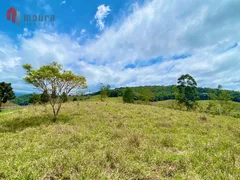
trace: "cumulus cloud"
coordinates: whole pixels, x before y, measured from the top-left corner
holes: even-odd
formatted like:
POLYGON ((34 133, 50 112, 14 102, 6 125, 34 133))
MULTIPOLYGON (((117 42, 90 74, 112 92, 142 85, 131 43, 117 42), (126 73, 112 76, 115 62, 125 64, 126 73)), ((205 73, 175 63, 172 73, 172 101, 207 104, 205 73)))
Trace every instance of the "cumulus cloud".
POLYGON ((107 16, 111 10, 110 7, 111 6, 106 6, 103 4, 99 6, 98 5, 97 11, 95 15, 95 17, 94 17, 97 22, 97 27, 102 31, 104 29, 105 25, 104 20, 107 16))
POLYGON ((236 0, 223 0, 218 3, 210 2, 206 0, 196 1, 184 0, 180 2, 176 0, 171 2, 167 1, 152 0, 147 2, 142 6, 136 6, 128 16, 122 17, 120 21, 112 25, 96 38, 88 39, 83 45, 81 41, 72 38, 71 34, 63 34, 40 30, 33 32, 32 37, 19 36, 17 48, 12 39, 3 34, 0 34, 0 80, 8 80, 14 83, 14 87, 21 92, 29 88, 24 87, 21 78, 24 74, 21 67, 22 63, 31 63, 36 68, 44 64, 54 61, 64 64, 64 67, 72 70, 77 74, 86 76, 91 89, 101 82, 110 84, 114 87, 125 86, 150 85, 166 85, 175 84, 178 77, 183 74, 188 73, 194 76, 200 86, 207 87, 217 87, 218 84, 222 84, 225 88, 239 90, 240 72, 240 31, 238 31, 240 24, 236 23, 240 18, 240 2, 236 0))
POLYGON ((61 3, 61 5, 66 4, 66 0, 63 0, 61 3))
POLYGON ((27 37, 28 37, 32 36, 32 32, 27 28, 22 29, 25 31, 23 32, 22 36, 27 37))
MULTIPOLYGON (((210 75, 216 77, 217 81, 221 81, 220 77, 224 78, 223 82, 227 87, 231 88, 238 85, 231 84, 236 78, 232 79, 228 73, 230 71, 240 67, 237 54, 238 44, 240 37, 240 32, 238 31, 240 24, 236 23, 240 17, 240 11, 237 10, 240 8, 240 2, 236 0, 223 0, 218 3, 206 1, 191 1, 187 0, 181 1, 171 1, 173 2, 165 1, 153 0, 148 2, 141 6, 136 6, 131 14, 125 17, 121 21, 105 30, 99 38, 83 47, 83 54, 86 60, 95 60, 96 65, 106 64, 113 67, 118 67, 119 71, 129 64, 133 64, 140 60, 147 61, 160 57, 164 57, 164 61, 169 61, 158 64, 154 68, 160 67, 165 63, 172 63, 173 68, 169 69, 164 76, 168 77, 170 74, 175 72, 174 79, 181 73, 191 73, 197 76, 196 78, 200 80, 202 86, 209 86, 213 87, 216 85, 206 82, 210 75), (173 61, 173 56, 178 55, 180 56, 186 54, 190 54, 190 58, 181 59, 177 61, 173 61), (235 45, 235 48, 226 53, 227 48, 235 45), (230 58, 230 52, 233 53, 230 58)), ((162 83, 159 78, 160 72, 154 75, 149 77, 145 83, 149 82, 157 77, 159 80, 152 83, 162 83)), ((134 82, 139 84, 140 79, 135 79, 134 82)), ((136 68, 131 70, 137 72, 141 70, 136 68)), ((141 75, 137 73, 137 78, 141 75)), ((140 69, 147 69, 146 67, 140 69)))
MULTIPOLYGON (((67 69, 68 65, 77 62, 80 57, 80 46, 77 41, 72 40, 71 35, 64 34, 50 33, 43 30, 33 32, 32 38, 29 38, 24 35, 26 31, 24 31, 24 34, 18 37, 18 47, 15 46, 15 42, 8 37, 4 34, 0 34, 0 75, 0 81, 12 82, 14 87, 16 91, 33 90, 33 89, 28 86, 24 85, 22 78, 24 76, 24 72, 21 66, 26 63, 30 63, 36 68, 54 61, 64 64, 67 69)), ((80 74, 79 70, 77 73, 80 74)))
POLYGON ((86 30, 84 29, 81 30, 81 35, 85 34, 86 32, 86 30))

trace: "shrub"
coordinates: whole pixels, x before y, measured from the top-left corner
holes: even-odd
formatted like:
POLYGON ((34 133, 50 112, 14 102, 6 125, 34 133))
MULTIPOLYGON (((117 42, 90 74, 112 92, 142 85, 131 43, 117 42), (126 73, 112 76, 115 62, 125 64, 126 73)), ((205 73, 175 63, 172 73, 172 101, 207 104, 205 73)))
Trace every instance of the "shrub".
POLYGON ((123 96, 123 101, 126 103, 134 103, 134 94, 131 88, 127 88, 123 96))

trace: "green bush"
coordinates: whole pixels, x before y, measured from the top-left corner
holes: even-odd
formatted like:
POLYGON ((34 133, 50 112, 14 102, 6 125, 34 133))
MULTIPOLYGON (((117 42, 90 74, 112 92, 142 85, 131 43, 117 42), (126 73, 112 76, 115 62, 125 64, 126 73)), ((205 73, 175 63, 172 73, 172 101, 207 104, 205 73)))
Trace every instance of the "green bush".
POLYGON ((134 103, 134 97, 135 97, 133 92, 131 88, 127 88, 123 96, 123 101, 126 103, 134 103))

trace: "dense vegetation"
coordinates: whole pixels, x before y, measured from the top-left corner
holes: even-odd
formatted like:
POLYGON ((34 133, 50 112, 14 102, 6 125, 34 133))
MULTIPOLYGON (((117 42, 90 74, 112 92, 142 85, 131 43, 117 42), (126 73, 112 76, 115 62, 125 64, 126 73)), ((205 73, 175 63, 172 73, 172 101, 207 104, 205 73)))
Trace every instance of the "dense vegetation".
POLYGON ((188 111, 191 110, 195 109, 197 105, 196 101, 199 99, 197 89, 197 83, 193 77, 188 74, 184 74, 186 75, 182 75, 178 80, 178 84, 175 89, 175 98, 177 101, 179 105, 181 105, 185 106, 188 111))
MULTIPOLYGON (((175 99, 175 87, 177 87, 173 85, 171 86, 147 86, 131 87, 131 88, 134 92, 135 96, 135 100, 140 100, 141 98, 141 94, 145 89, 149 89, 152 93, 151 97, 152 96, 153 96, 152 101, 161 101, 166 100, 175 99)), ((211 88, 199 88, 201 87, 197 88, 197 89, 199 97, 199 100, 209 100, 211 99, 210 94, 214 94, 219 95, 221 91, 222 90, 211 88)), ((28 105, 32 102, 30 100, 33 95, 34 94, 28 94, 24 95, 18 96, 13 100, 10 101, 21 106, 28 105)), ((111 97, 119 97, 123 96, 126 89, 125 87, 121 87, 123 88, 119 88, 108 90, 107 96, 111 97)), ((236 102, 240 102, 240 92, 236 91, 226 91, 232 96, 232 100, 236 102)), ((74 97, 80 100, 83 99, 87 99, 89 95, 78 97, 74 97)), ((100 94, 100 92, 97 92, 92 94, 92 96, 100 94)))
POLYGON ((34 94, 24 94, 26 95, 22 95, 18 96, 14 99, 10 101, 10 102, 20 105, 20 106, 24 106, 29 105, 31 101, 30 101, 34 94))
MULTIPOLYGON (((141 100, 141 93, 142 95, 144 91, 149 91, 149 90, 153 93, 151 101, 160 101, 164 100, 175 99, 175 87, 177 86, 172 85, 170 86, 146 86, 132 87, 132 89, 134 92, 135 96, 135 100, 141 100)), ((197 90, 199 98, 199 100, 209 100, 211 99, 210 94, 214 94, 219 95, 221 91, 220 89, 208 88, 204 88, 198 87, 197 90)), ((127 89, 124 87, 120 88, 118 88, 111 90, 109 90, 108 95, 110 97, 114 97, 123 96, 124 92, 127 89)), ((240 102, 240 92, 227 90, 228 93, 232 96, 232 100, 236 102, 240 102)))
POLYGON ((1 82, 0 85, 0 113, 2 110, 2 105, 6 103, 8 103, 6 102, 15 98, 15 94, 14 94, 12 86, 11 88, 11 83, 1 82))

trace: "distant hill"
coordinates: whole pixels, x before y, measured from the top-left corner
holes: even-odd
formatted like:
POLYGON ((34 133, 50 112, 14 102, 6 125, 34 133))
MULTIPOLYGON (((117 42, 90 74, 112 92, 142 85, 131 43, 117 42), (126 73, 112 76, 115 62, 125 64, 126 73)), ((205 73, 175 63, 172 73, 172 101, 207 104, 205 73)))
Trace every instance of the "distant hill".
POLYGON ((17 97, 21 96, 26 95, 26 93, 16 92, 15 93, 16 98, 17 97))
POLYGON ((17 104, 21 106, 25 106, 29 104, 30 104, 30 98, 34 95, 32 94, 24 94, 26 95, 16 96, 17 97, 9 102, 11 102, 15 104, 17 104))
MULTIPOLYGON (((146 86, 132 87, 136 97, 135 98, 137 101, 140 97, 141 93, 142 93, 147 90, 146 89, 150 90, 151 91, 148 91, 153 93, 153 96, 152 101, 160 101, 164 100, 175 99, 174 90, 175 86, 173 85, 169 86, 146 86)), ((210 98, 209 94, 210 95, 212 93, 217 95, 218 94, 222 91, 221 90, 212 88, 204 88, 198 87, 200 88, 197 88, 199 95, 200 100, 209 100, 210 98)), ((115 97, 122 96, 126 88, 127 87, 120 87, 122 88, 117 88, 109 91, 108 96, 111 97, 115 97)), ((231 95, 233 99, 232 100, 236 102, 240 102, 240 92, 236 91, 232 91, 228 90, 227 92, 231 95)), ((99 94, 99 92, 98 92, 94 94, 99 94)))
MULTIPOLYGON (((175 85, 170 85, 172 86, 146 86, 130 87, 133 89, 135 96, 135 100, 139 100, 141 97, 141 95, 146 89, 153 94, 151 95, 153 96, 151 101, 160 101, 172 99, 175 99, 174 90, 175 85)), ((199 87, 198 90, 200 100, 208 100, 210 99, 209 94, 211 93, 218 94, 222 91, 221 90, 212 88, 203 88, 199 87)), ((18 96, 15 99, 10 101, 10 102, 23 106, 30 104, 30 98, 34 95, 32 94, 26 94, 18 96)), ((126 87, 120 87, 122 88, 117 88, 109 91, 108 94, 109 97, 118 97, 123 96, 124 90, 125 92, 126 87)), ((228 93, 232 96, 234 102, 240 102, 240 92, 236 91, 229 91, 228 89, 228 93)), ((95 92, 90 95, 85 95, 88 96, 95 95, 99 95, 99 92, 95 92)))

